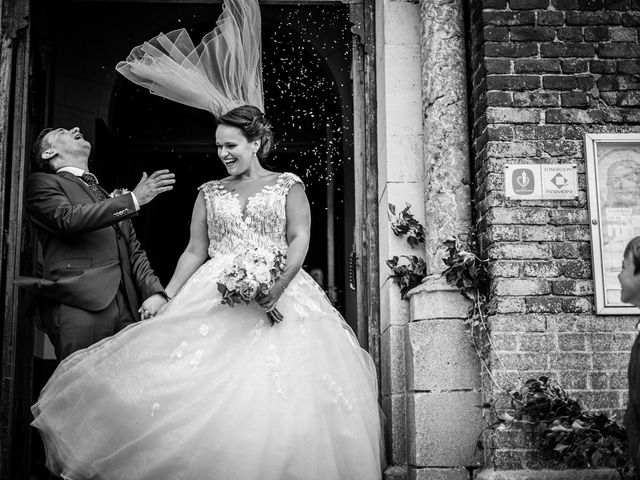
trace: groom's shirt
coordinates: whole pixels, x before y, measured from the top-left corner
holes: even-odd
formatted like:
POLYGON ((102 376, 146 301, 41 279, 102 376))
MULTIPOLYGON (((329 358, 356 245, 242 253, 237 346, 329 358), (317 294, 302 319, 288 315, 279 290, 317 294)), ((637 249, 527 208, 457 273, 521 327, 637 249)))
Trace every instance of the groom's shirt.
MULTIPOLYGON (((83 170, 79 168, 71 166, 66 166, 68 167, 63 167, 57 170, 56 173, 67 172, 72 174, 80 178, 81 178, 84 173, 89 171, 83 170)), ((132 197, 136 212, 140 210, 140 206, 138 200, 136 196, 133 192, 128 192, 132 197)))

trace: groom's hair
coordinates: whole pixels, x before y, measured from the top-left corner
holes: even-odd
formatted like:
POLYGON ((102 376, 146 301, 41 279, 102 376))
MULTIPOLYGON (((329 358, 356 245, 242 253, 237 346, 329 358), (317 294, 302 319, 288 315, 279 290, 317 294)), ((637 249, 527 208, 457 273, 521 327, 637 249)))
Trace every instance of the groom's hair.
POLYGON ((249 105, 245 105, 233 109, 223 115, 217 119, 217 125, 221 124, 235 127, 241 129, 245 137, 251 142, 257 140, 261 141, 260 146, 257 152, 257 156, 261 160, 267 159, 274 145, 274 137, 271 124, 264 114, 259 108, 249 105))
POLYGON ((634 264, 634 274, 637 275, 640 271, 640 236, 635 236, 627 245, 624 252, 624 256, 625 260, 630 254, 632 260, 634 264))
POLYGON ((33 144, 31 158, 33 171, 47 172, 51 172, 50 159, 46 159, 42 157, 43 153, 51 146, 46 139, 46 135, 54 129, 52 128, 44 128, 39 134, 33 144))

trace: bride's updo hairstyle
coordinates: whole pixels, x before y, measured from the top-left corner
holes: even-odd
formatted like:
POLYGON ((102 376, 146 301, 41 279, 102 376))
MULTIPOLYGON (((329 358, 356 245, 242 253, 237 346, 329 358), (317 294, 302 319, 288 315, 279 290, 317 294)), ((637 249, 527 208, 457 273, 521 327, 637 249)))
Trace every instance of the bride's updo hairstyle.
POLYGON ((271 152, 274 142, 274 138, 271 124, 259 108, 249 105, 245 105, 233 109, 223 115, 217 119, 217 125, 226 125, 239 128, 250 143, 259 139, 261 142, 257 155, 260 160, 266 159, 271 152))

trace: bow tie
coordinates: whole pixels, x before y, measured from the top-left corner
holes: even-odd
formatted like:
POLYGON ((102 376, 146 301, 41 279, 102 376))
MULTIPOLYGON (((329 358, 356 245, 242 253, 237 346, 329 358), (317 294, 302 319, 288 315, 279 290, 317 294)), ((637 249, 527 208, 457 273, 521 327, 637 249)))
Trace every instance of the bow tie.
POLYGON ((99 187, 97 177, 93 174, 88 172, 84 172, 80 178, 87 184, 90 190, 92 190, 98 199, 99 200, 105 200, 107 197, 103 190, 99 187))

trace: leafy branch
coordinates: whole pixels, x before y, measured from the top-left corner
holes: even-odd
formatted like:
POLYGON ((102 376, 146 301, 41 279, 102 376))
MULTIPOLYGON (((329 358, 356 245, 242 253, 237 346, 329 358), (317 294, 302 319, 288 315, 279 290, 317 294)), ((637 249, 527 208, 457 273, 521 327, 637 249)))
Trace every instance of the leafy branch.
POLYGON ((421 243, 425 243, 425 228, 414 216, 410 211, 411 205, 407 203, 405 208, 400 213, 396 214, 396 208, 394 204, 389 204, 388 208, 392 231, 396 236, 401 237, 407 234, 407 242, 413 249, 421 243))
MULTIPOLYGON (((397 282, 400 287, 401 299, 407 299, 407 293, 412 289, 418 286, 426 276, 426 265, 425 260, 415 255, 403 255, 399 256, 394 256, 390 259, 386 260, 386 264, 391 270, 390 278, 397 282), (401 258, 407 259, 402 263, 401 258)), ((394 204, 389 204, 389 216, 391 223, 391 228, 394 234, 399 237, 407 236, 407 243, 413 248, 420 244, 425 242, 425 231, 424 226, 411 214, 409 203, 400 213, 396 215, 396 208, 394 204)))
POLYGON ((526 426, 533 435, 534 442, 539 450, 570 468, 590 468, 605 467, 614 468, 618 471, 620 478, 635 478, 626 433, 623 427, 615 420, 615 416, 610 417, 605 413, 597 413, 584 410, 579 402, 568 395, 557 383, 542 375, 539 379, 529 379, 521 389, 513 389, 508 392, 511 407, 498 414, 492 402, 483 406, 493 411, 496 419, 488 428, 500 431, 508 429, 519 424, 526 426))
POLYGON ((401 299, 407 299, 407 293, 412 289, 420 285, 426 274, 426 264, 424 260, 414 255, 410 256, 404 255, 400 256, 408 260, 409 264, 400 264, 400 259, 397 255, 385 261, 387 265, 391 270, 389 277, 395 280, 400 287, 401 299))

